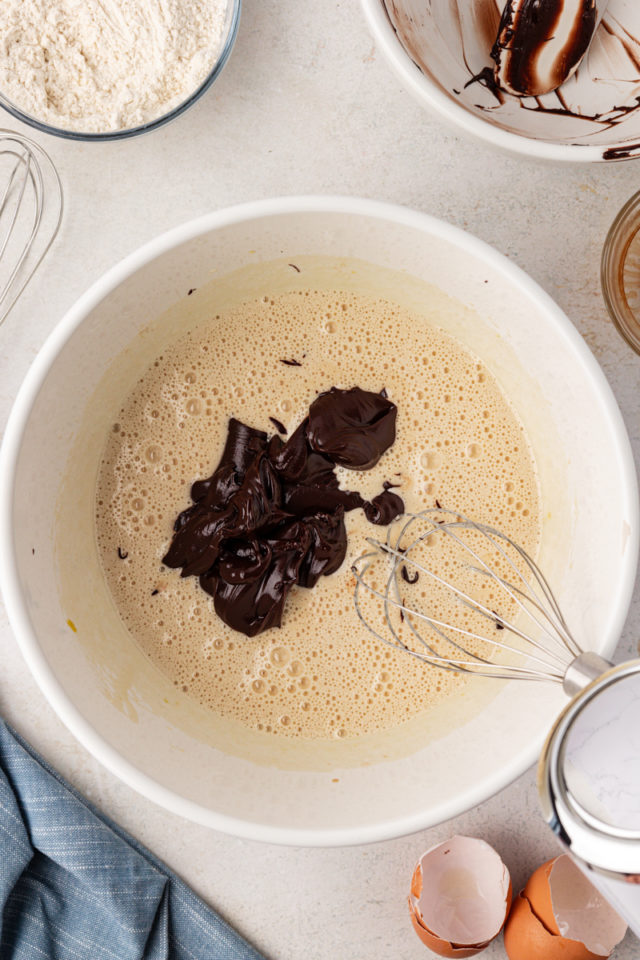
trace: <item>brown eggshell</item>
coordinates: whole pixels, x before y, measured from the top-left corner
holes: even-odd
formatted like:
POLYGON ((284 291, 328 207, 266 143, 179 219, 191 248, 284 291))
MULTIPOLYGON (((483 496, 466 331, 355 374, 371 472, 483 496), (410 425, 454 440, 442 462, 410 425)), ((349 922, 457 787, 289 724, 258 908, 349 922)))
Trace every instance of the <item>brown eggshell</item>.
POLYGON ((623 939, 628 929, 626 922, 593 884, 588 876, 567 853, 556 858, 549 877, 549 885, 555 918, 559 929, 564 937, 582 942, 594 954, 608 957, 623 939))
POLYGON ((606 960, 593 954, 579 941, 569 940, 551 932, 535 913, 529 900, 523 892, 514 901, 504 929, 504 944, 509 960, 606 960))
POLYGON ((557 858, 552 858, 536 869, 529 879, 524 889, 523 894, 529 901, 536 915, 544 925, 553 935, 560 936, 553 908, 549 878, 557 858))
MULTIPOLYGON (((495 937, 482 943, 474 944, 458 945, 440 937, 430 930, 424 922, 417 905, 423 889, 422 860, 417 864, 412 876, 411 885, 411 895, 408 900, 410 915, 413 927, 420 940, 432 951, 440 956, 448 958, 465 958, 475 956, 487 948, 495 937)), ((505 920, 509 913, 512 901, 512 884, 509 876, 508 891, 505 900, 505 920)), ((459 838, 451 838, 455 841, 459 838)), ((495 933, 496 937, 500 930, 495 933)))
POLYGON ((411 890, 411 895, 418 899, 422 892, 422 877, 421 862, 418 862, 413 872, 410 891, 411 890))
POLYGON ((412 924, 416 933, 423 943, 432 951, 440 956, 448 958, 463 958, 475 956, 487 947, 490 943, 485 943, 480 945, 469 947, 458 947, 438 937, 422 924, 414 909, 412 902, 409 899, 409 906, 412 924))

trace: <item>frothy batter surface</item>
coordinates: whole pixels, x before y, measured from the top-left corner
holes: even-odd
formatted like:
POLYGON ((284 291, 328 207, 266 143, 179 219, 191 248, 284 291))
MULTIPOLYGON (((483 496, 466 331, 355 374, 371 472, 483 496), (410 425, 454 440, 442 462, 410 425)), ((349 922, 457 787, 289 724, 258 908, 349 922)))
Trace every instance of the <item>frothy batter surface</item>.
POLYGON ((523 428, 489 372, 468 352, 424 317, 409 313, 392 303, 351 294, 301 291, 249 302, 197 328, 157 359, 125 401, 109 437, 99 474, 96 504, 96 531, 105 574, 119 612, 137 643, 176 686, 220 714, 271 734, 312 738, 350 737, 395 726, 442 699, 461 692, 466 682, 460 675, 429 669, 376 641, 360 624, 353 605, 352 560, 363 552, 365 537, 379 532, 358 510, 345 516, 349 543, 345 564, 311 590, 296 587, 288 600, 283 627, 248 640, 218 620, 211 599, 193 578, 181 579, 178 572, 162 567, 176 515, 188 505, 192 481, 210 475, 220 459, 231 415, 271 434, 274 417, 290 431, 301 421, 315 395, 334 386, 379 391, 384 387, 398 408, 396 443, 369 472, 342 472, 343 485, 372 497, 385 479, 395 482, 409 512, 440 502, 503 529, 534 555, 539 537, 540 509, 534 462, 523 428))

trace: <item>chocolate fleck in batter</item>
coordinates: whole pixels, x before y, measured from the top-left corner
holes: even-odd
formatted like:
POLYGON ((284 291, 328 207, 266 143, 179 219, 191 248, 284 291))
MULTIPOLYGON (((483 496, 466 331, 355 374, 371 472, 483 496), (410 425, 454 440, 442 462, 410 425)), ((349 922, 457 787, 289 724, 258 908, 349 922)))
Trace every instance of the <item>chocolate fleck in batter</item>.
POLYGON ((348 544, 343 513, 361 507, 370 523, 388 524, 403 512, 404 504, 385 481, 383 491, 368 502, 359 493, 340 489, 334 469, 336 465, 355 470, 370 470, 395 440, 396 406, 385 396, 355 388, 345 391, 334 387, 315 398, 308 415, 285 443, 277 434, 272 437, 231 418, 221 462, 211 477, 193 484, 191 494, 194 504, 176 518, 172 543, 163 562, 172 568, 182 568, 182 577, 197 575, 203 589, 213 596, 216 612, 230 627, 250 637, 281 624, 287 595, 295 584, 312 589, 321 576, 331 574, 343 564, 348 544))

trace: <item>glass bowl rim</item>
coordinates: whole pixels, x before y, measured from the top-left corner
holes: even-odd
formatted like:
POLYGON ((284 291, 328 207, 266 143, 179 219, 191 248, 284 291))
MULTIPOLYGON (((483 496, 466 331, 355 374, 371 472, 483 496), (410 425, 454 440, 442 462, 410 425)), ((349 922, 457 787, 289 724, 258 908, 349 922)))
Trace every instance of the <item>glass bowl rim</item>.
POLYGON ((242 0, 230 0, 228 23, 222 48, 210 71, 200 85, 180 103, 169 111, 154 119, 134 127, 100 132, 84 132, 56 127, 39 120, 17 107, 0 92, 0 107, 16 119, 40 132, 63 139, 84 142, 100 142, 129 139, 151 131, 163 126, 186 112, 212 85, 224 67, 232 51, 238 32, 242 0))

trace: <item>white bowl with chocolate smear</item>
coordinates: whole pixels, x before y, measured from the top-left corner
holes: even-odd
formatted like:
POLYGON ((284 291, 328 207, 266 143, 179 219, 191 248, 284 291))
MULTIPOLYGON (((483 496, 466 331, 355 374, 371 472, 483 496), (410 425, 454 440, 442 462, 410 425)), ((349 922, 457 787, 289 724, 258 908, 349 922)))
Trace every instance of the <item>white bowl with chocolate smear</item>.
POLYGON ((626 160, 640 155, 640 6, 633 0, 501 0, 362 0, 363 9, 378 47, 406 88, 424 105, 463 130, 500 147, 539 158, 583 162, 626 160))
POLYGON ((478 804, 532 764, 564 697, 556 687, 468 679, 414 662, 367 633, 354 611, 352 563, 401 508, 415 510, 441 503, 502 528, 537 556, 576 635, 584 646, 610 656, 624 624, 635 573, 638 543, 637 492, 632 458, 619 411, 599 367, 565 315, 523 272, 469 234, 422 214, 370 201, 341 198, 292 198, 250 204, 213 213, 159 237, 103 276, 66 315, 43 348, 24 383, 7 427, 0 466, 1 578, 6 604, 19 645, 45 697, 86 748, 132 787, 180 815, 240 836, 296 844, 346 844, 385 839, 436 823, 478 804))

